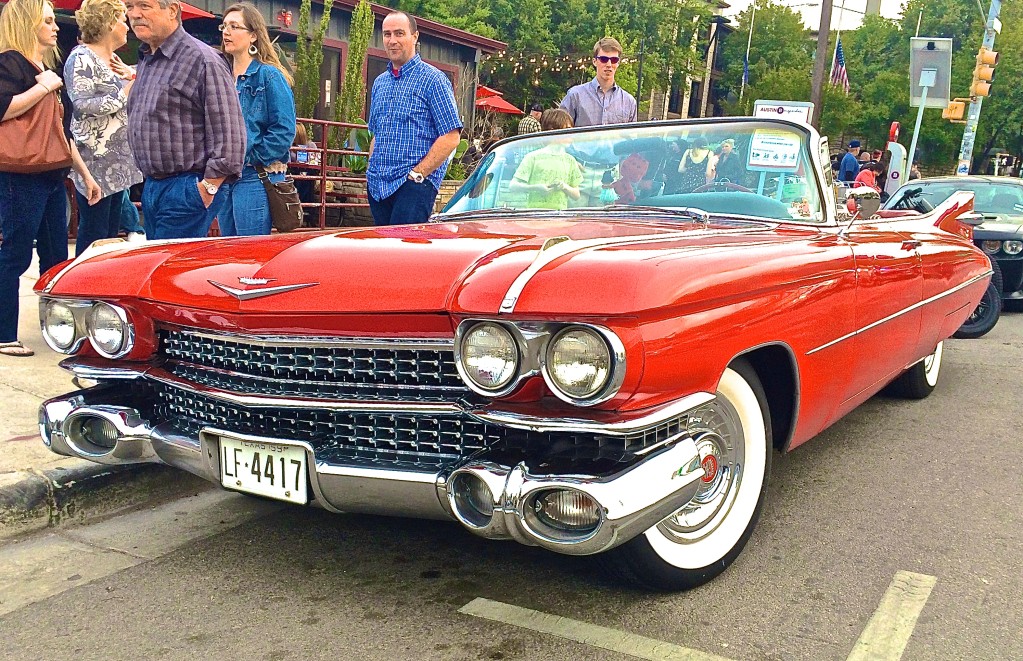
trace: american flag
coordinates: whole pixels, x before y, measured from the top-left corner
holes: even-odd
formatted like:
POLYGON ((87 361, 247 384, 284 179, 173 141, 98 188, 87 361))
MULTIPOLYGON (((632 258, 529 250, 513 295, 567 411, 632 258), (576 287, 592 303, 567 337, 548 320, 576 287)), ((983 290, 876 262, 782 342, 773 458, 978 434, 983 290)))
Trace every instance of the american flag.
POLYGON ((749 69, 748 56, 744 56, 743 64, 743 68, 742 85, 749 85, 749 69))
POLYGON ((842 87, 845 93, 848 94, 850 89, 850 85, 847 73, 845 59, 840 36, 837 43, 832 64, 830 83, 833 85, 842 87))

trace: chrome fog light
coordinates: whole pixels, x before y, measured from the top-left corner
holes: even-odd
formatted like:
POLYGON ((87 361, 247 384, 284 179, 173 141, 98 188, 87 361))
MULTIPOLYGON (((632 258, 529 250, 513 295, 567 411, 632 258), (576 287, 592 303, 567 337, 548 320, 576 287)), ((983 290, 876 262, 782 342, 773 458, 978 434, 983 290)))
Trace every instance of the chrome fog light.
POLYGON ((95 454, 103 454, 114 448, 120 435, 114 424, 104 418, 92 415, 77 417, 70 421, 67 440, 80 450, 95 454))
POLYGON ((469 473, 460 473, 454 476, 450 487, 454 508, 458 516, 467 524, 480 528, 487 526, 493 518, 494 512, 494 495, 486 483, 478 477, 469 473))
POLYGON ((461 338, 458 344, 458 369, 469 386, 481 394, 490 395, 500 394, 512 384, 519 371, 520 358, 517 344, 511 332, 500 323, 484 322, 471 327, 461 338))
POLYGON ((981 243, 981 247, 984 252, 988 254, 997 254, 1000 250, 1003 242, 996 240, 983 240, 981 243))
POLYGON ((1008 255, 1016 255, 1023 251, 1023 241, 1017 240, 1007 240, 1003 242, 1002 248, 1008 255))
POLYGON ((88 320, 88 326, 90 342, 98 353, 107 358, 118 358, 129 352, 132 344, 131 330, 125 311, 120 308, 104 302, 96 302, 90 310, 88 320))
POLYGON ((545 366, 550 386, 571 400, 585 400, 598 395, 607 384, 612 373, 613 361, 610 349, 605 341, 595 330, 582 327, 569 327, 554 337, 547 349, 545 366))
POLYGON ((70 353, 78 338, 74 313, 70 306, 61 301, 50 301, 46 305, 43 315, 42 331, 45 339, 51 348, 62 353, 70 353))
POLYGON ((602 511, 600 505, 588 495, 580 491, 561 489, 541 492, 532 499, 530 508, 527 514, 527 521, 536 531, 546 536, 558 538, 563 536, 576 537, 584 536, 596 530, 602 520, 602 511))

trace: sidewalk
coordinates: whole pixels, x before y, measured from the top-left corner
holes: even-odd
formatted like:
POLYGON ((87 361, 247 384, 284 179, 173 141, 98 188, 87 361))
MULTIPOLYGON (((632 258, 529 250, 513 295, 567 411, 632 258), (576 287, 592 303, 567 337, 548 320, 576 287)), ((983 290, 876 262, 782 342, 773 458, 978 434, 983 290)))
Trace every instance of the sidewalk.
POLYGON ((41 441, 38 429, 38 407, 47 399, 75 390, 70 373, 57 366, 65 356, 49 349, 42 338, 38 323, 38 298, 31 290, 38 276, 37 257, 21 281, 20 298, 19 339, 36 353, 29 358, 0 356, 0 539, 32 530, 100 516, 205 488, 207 483, 184 472, 153 464, 111 467, 52 453, 41 441))

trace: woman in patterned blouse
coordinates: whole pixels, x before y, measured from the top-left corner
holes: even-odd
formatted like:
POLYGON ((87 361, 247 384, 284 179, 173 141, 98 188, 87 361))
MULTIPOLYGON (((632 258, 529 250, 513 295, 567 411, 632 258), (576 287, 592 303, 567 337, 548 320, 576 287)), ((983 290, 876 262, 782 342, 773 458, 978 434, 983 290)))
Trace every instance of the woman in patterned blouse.
POLYGON ((82 180, 73 174, 79 211, 76 255, 81 254, 93 241, 117 236, 124 210, 132 211, 125 202, 130 186, 143 180, 142 175, 136 166, 128 144, 126 104, 135 74, 114 52, 126 44, 128 27, 126 22, 125 5, 119 0, 86 0, 75 14, 83 43, 69 53, 64 69, 64 78, 73 109, 71 131, 82 156, 101 189, 103 197, 98 204, 90 206, 84 202, 82 180))

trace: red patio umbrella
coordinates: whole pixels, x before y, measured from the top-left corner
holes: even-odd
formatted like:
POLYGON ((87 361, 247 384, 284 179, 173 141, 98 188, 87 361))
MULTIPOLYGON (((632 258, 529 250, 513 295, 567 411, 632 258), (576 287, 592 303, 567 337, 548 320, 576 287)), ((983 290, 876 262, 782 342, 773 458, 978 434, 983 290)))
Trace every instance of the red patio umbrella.
MULTIPOLYGON (((214 14, 208 12, 199 8, 184 2, 180 2, 182 13, 182 20, 186 20, 194 18, 215 18, 214 14)), ((74 11, 80 8, 83 0, 53 0, 54 9, 61 9, 70 11, 74 11)))
POLYGON ((475 96, 477 100, 503 95, 503 93, 495 89, 482 85, 478 85, 476 89, 476 94, 475 96))
POLYGON ((492 96, 476 100, 476 108, 514 115, 522 115, 524 112, 499 96, 492 96))

